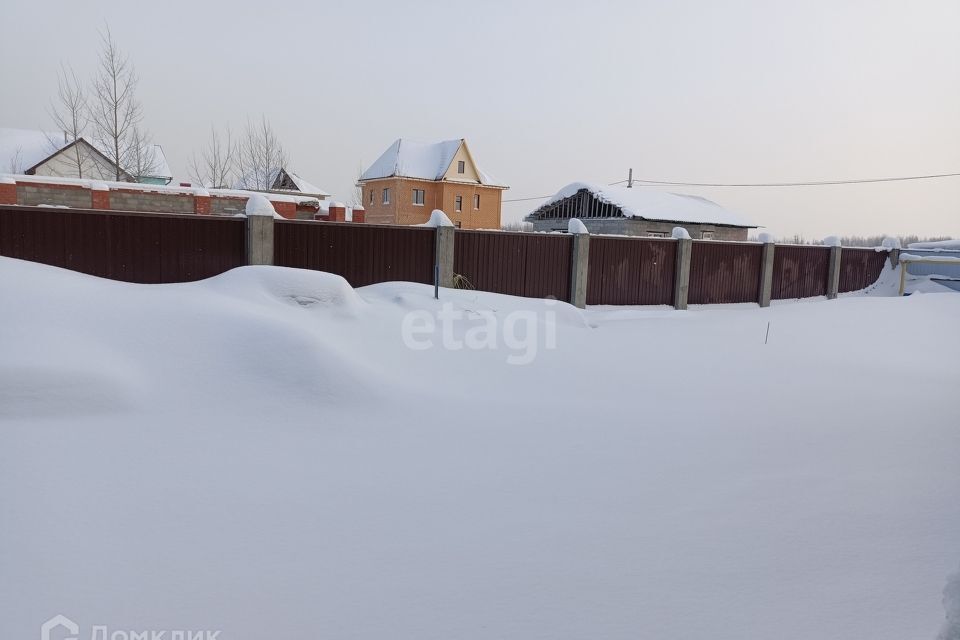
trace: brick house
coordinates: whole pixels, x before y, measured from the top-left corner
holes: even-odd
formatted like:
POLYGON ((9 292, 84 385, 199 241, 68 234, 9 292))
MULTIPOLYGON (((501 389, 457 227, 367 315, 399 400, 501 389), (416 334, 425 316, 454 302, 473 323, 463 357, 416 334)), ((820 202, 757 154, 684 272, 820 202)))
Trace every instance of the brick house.
POLYGON ((454 224, 465 229, 500 229, 502 192, 509 187, 500 185, 478 167, 465 140, 460 139, 431 143, 425 143, 399 138, 359 177, 357 186, 361 188, 367 223, 411 225, 426 223, 435 208, 445 212, 454 224))
POLYGON ((707 239, 733 241, 746 241, 749 229, 758 227, 740 215, 702 197, 652 190, 646 187, 635 188, 572 182, 525 218, 537 232, 566 231, 570 218, 580 218, 590 233, 656 237, 670 237, 674 227, 684 227, 692 239, 707 239))

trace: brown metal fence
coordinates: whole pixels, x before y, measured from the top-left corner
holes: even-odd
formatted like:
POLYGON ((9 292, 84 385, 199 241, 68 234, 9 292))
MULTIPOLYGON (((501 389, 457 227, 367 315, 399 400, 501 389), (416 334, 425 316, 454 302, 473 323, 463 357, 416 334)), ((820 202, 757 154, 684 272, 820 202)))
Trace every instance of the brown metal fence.
POLYGON ((587 286, 587 304, 642 305, 673 304, 673 297, 676 256, 676 241, 634 238, 622 238, 595 236, 590 238, 587 286))
POLYGON ((106 278, 136 283, 165 283, 194 281, 210 277, 245 264, 245 221, 241 219, 91 210, 41 207, 0 206, 0 255, 43 263, 106 278))
POLYGON ((761 271, 763 255, 763 245, 753 243, 692 241, 688 300, 690 304, 704 304, 757 302, 759 298, 761 271))
POLYGON ((844 248, 841 250, 839 292, 846 292, 860 290, 876 282, 880 275, 888 258, 888 252, 871 249, 844 248))
POLYGON ((542 298, 551 297, 568 301, 570 289, 570 264, 574 237, 567 235, 532 234, 458 230, 455 235, 454 273, 466 278, 470 285, 479 290, 521 296, 542 298))
POLYGON ((354 287, 389 281, 408 281, 431 284, 433 280, 435 230, 430 228, 366 225, 342 223, 276 220, 274 226, 274 261, 275 265, 324 271, 341 275, 354 287))
MULTIPOLYGON (((0 205, 0 255, 39 262, 107 278, 138 283, 188 282, 206 278, 246 264, 246 220, 241 218, 0 205)), ((433 282, 436 230, 427 228, 277 220, 274 225, 274 264, 341 274, 354 287, 387 281, 433 282)), ((565 234, 532 234, 457 230, 454 236, 454 273, 464 276, 475 289, 521 296, 569 300, 573 236, 565 234)), ((645 305, 672 304, 674 295, 677 240, 594 236, 590 237, 586 304, 645 305)), ((763 245, 753 243, 694 241, 691 246, 689 296, 690 304, 753 302, 759 297, 763 245)), ((778 245, 774 253, 771 298, 778 299, 820 296, 827 293, 830 247, 778 245)), ((862 289, 878 279, 889 254, 871 249, 841 249, 839 292, 862 289)))
POLYGON ((801 298, 826 295, 830 255, 830 247, 812 246, 777 245, 774 254, 774 260, 771 299, 784 299, 801 298))

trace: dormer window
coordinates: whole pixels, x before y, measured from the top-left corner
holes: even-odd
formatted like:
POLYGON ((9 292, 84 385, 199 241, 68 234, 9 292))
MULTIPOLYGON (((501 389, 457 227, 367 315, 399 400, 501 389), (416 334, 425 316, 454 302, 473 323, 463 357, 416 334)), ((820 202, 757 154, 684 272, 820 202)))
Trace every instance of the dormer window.
POLYGON ((457 168, 457 173, 460 174, 464 174, 465 172, 465 161, 460 160, 462 161, 458 161, 457 168))

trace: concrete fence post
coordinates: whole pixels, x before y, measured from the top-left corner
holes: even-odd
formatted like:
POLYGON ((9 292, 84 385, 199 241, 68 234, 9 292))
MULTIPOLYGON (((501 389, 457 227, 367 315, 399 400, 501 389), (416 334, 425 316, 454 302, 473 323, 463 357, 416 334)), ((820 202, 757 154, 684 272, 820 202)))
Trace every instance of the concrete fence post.
POLYGON ((692 253, 692 240, 688 238, 677 240, 674 292, 674 308, 678 310, 684 310, 688 308, 688 303, 691 257, 692 253))
POLYGON ((831 246, 830 249, 827 286, 827 291, 826 295, 827 299, 836 299, 838 295, 840 276, 841 254, 842 250, 840 246, 831 246))
POLYGON ((248 214, 246 220, 246 239, 247 265, 272 265, 274 261, 274 218, 270 215, 258 215, 248 214))
POLYGON ((590 236, 586 233, 574 233, 573 238, 573 244, 571 258, 570 283, 570 303, 579 308, 586 307, 589 258, 589 248, 590 236))
POLYGON ((441 287, 452 288, 454 284, 455 235, 455 227, 441 225, 436 227, 435 252, 435 269, 437 269, 437 284, 441 287))
POLYGON ((763 247, 760 281, 760 290, 758 303, 760 307, 769 307, 771 302, 772 294, 773 273, 775 250, 775 244, 772 242, 764 242, 763 247))
POLYGON ((891 268, 896 268, 899 264, 899 258, 901 251, 899 248, 891 248, 889 252, 888 256, 891 268))

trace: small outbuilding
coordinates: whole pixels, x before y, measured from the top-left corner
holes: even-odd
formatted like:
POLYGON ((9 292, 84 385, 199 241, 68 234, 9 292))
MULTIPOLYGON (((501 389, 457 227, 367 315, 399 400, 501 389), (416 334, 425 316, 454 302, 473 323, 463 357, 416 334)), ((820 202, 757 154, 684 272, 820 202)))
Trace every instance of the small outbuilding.
POLYGON ((747 240, 749 230, 758 226, 742 216, 702 197, 651 190, 647 187, 608 186, 591 183, 576 182, 566 186, 540 207, 526 216, 525 220, 533 224, 533 231, 566 231, 570 218, 579 218, 591 233, 656 237, 670 237, 674 227, 684 227, 693 239, 747 240))

